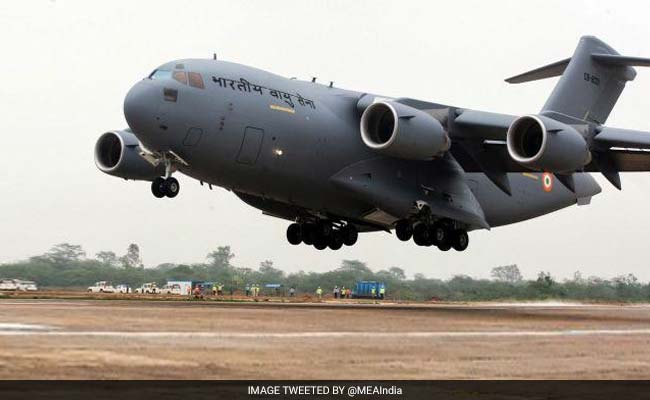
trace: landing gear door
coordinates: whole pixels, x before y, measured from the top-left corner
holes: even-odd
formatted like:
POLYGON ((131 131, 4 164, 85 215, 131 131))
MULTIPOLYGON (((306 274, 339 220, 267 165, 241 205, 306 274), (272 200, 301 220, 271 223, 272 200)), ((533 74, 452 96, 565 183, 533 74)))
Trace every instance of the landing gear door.
POLYGON ((254 165, 256 162, 259 155, 263 139, 264 133, 263 129, 252 127, 247 127, 245 130, 242 144, 237 157, 237 162, 248 165, 254 165))

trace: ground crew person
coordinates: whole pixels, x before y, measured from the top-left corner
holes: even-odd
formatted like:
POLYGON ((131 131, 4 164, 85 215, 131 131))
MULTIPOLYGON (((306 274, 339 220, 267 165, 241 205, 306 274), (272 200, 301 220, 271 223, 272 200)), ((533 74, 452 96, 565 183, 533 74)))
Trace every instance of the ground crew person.
POLYGON ((319 286, 316 291, 316 293, 319 299, 322 299, 322 292, 323 292, 321 287, 319 286))
POLYGON ((341 289, 339 298, 340 297, 341 299, 345 298, 346 294, 346 290, 345 287, 342 286, 341 289))
POLYGON ((373 300, 376 296, 376 288, 374 285, 371 289, 371 298, 373 298, 373 300))
POLYGON ((383 286, 381 286, 379 290, 379 295, 381 300, 382 299, 383 301, 385 294, 385 287, 383 286))
POLYGON ((338 286, 335 286, 333 290, 333 294, 335 299, 337 299, 339 296, 339 290, 338 286))
POLYGON ((250 284, 246 284, 245 289, 245 295, 248 297, 249 296, 251 291, 251 287, 250 284))
POLYGON ((220 296, 224 295, 223 294, 223 284, 221 283, 220 282, 217 286, 217 294, 220 296))
POLYGON ((213 284, 212 290, 213 296, 217 294, 217 285, 215 284, 213 284))

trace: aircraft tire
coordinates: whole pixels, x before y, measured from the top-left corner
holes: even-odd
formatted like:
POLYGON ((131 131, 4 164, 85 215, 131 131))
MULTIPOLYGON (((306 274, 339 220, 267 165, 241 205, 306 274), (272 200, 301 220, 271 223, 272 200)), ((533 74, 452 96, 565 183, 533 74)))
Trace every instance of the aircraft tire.
POLYGON ((452 247, 452 245, 448 243, 441 243, 443 244, 438 244, 437 247, 442 251, 449 251, 452 247))
POLYGON ((341 229, 341 231, 343 238, 343 244, 347 246, 352 246, 357 243, 358 237, 358 232, 354 226, 350 225, 346 225, 345 227, 341 229))
POLYGON ((161 177, 156 177, 151 184, 151 190, 153 195, 157 198, 161 198, 165 197, 164 184, 165 180, 161 177))
POLYGON ((318 236, 314 241, 314 242, 313 246, 318 250, 323 250, 328 247, 328 242, 327 238, 320 236, 318 236))
POLYGON ((165 196, 169 198, 173 198, 177 196, 180 190, 180 186, 178 181, 174 178, 170 177, 165 180, 163 185, 164 189, 165 196))
POLYGON ((452 242, 452 247, 457 251, 462 251, 466 250, 469 244, 469 238, 467 232, 463 230, 458 230, 453 233, 452 242))
POLYGON ((407 242, 412 238, 413 234, 413 228, 411 224, 408 220, 401 220, 397 222, 395 230, 397 238, 401 241, 407 242))
POLYGON ((315 236, 315 228, 313 224, 303 224, 301 229, 302 235, 302 241, 307 245, 312 245, 314 244, 315 236))
POLYGON ((302 241, 302 236, 301 227, 298 223, 294 223, 289 225, 287 229, 286 236, 289 243, 293 245, 299 245, 302 241))
POLYGON ((417 246, 426 246, 430 244, 429 230, 426 224, 423 223, 419 223, 414 226, 413 231, 413 240, 417 246))
POLYGON ((435 245, 443 244, 449 241, 449 231, 443 224, 439 223, 434 223, 431 227, 429 231, 431 242, 435 245))
POLYGON ((343 237, 340 231, 333 231, 329 238, 329 240, 328 247, 332 250, 339 250, 343 245, 343 237))

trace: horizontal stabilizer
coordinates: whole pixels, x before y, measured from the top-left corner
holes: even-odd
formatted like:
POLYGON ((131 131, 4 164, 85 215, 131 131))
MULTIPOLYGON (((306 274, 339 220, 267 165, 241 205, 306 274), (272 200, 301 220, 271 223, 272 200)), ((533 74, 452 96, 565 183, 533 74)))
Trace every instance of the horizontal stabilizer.
POLYGON ((645 67, 650 67, 650 59, 646 58, 632 57, 623 56, 611 54, 592 54, 592 59, 602 64, 606 64, 606 65, 623 67, 628 66, 632 67, 636 66, 645 67))
POLYGON ((522 83, 560 76, 562 75, 572 59, 568 58, 539 68, 538 68, 513 77, 506 79, 505 81, 512 84, 522 83))

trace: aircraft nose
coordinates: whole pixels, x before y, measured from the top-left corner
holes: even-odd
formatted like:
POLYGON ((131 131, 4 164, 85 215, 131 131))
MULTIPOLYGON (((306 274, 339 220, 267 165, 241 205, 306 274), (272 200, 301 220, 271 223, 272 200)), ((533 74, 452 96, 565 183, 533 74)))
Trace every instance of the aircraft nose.
POLYGON ((126 121, 133 132, 137 135, 145 135, 152 130, 158 106, 158 99, 156 95, 158 91, 155 86, 150 82, 142 81, 132 87, 127 94, 124 101, 124 113, 126 121))

